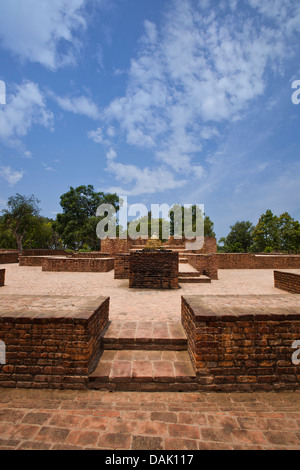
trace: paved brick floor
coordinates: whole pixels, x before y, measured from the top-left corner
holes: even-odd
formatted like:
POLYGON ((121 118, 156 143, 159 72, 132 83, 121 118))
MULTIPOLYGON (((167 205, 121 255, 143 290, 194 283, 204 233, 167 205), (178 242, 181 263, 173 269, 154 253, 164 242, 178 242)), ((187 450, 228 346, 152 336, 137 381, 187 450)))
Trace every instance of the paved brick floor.
POLYGON ((0 450, 9 449, 76 449, 133 450, 199 450, 226 449, 230 450, 249 449, 300 449, 300 393, 240 394, 166 393, 113 393, 92 391, 86 392, 39 391, 13 390, 0 390, 0 450))
MULTIPOLYGON (((300 449, 300 393, 241 394, 155 393, 126 392, 112 393, 96 391, 76 392, 18 390, 0 390, 0 449, 114 449, 151 450, 228 449, 300 449)), ((273 295, 280 302, 293 302, 295 297, 274 288, 272 270, 219 271, 220 280, 201 285, 184 285, 177 291, 152 291, 128 290, 128 281, 115 281, 112 273, 103 274, 91 273, 42 273, 41 268, 21 268, 17 265, 6 265, 6 286, 1 288, 0 297, 13 294, 36 295, 111 296, 110 319, 116 321, 180 321, 180 309, 181 295, 230 295, 241 294, 273 295)))

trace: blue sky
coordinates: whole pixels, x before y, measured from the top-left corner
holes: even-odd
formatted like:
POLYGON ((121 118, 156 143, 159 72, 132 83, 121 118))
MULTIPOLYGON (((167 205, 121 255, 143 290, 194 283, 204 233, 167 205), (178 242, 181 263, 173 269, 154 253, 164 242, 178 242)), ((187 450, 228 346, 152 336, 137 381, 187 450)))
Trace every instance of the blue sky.
POLYGON ((144 203, 150 208, 151 203, 205 204, 206 213, 213 219, 218 239, 228 234, 229 226, 240 220, 249 220, 256 224, 260 215, 268 209, 279 215, 287 210, 296 219, 300 219, 299 183, 300 177, 300 106, 292 103, 292 83, 300 79, 300 5, 298 0, 119 0, 11 0, 0 2, 0 79, 6 84, 6 104, 0 104, 0 209, 4 208, 8 197, 17 193, 37 196, 41 201, 42 214, 51 218, 60 211, 59 198, 71 186, 92 184, 97 190, 127 195, 130 203, 144 203))

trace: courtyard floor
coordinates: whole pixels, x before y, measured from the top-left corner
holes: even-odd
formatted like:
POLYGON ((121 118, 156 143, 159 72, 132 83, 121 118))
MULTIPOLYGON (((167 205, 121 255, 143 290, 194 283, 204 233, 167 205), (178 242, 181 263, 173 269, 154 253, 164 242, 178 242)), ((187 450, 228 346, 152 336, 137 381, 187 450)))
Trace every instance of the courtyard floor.
MULTIPOLYGON (((64 391, 12 390, 0 389, 0 449, 98 449, 145 450, 258 449, 300 449, 300 393, 207 394, 203 393, 160 393, 120 392, 114 393, 94 391, 80 392, 64 391)), ((56 273, 42 272, 41 268, 20 267, 16 265, 1 265, 6 271, 6 286, 1 288, 0 297, 14 295, 38 295, 111 296, 110 320, 133 321, 143 320, 168 322, 181 321, 181 295, 271 295, 270 302, 288 305, 299 304, 299 297, 274 289, 273 270, 219 270, 219 281, 214 281, 210 284, 183 284, 181 289, 172 291, 133 290, 128 288, 128 281, 113 280, 113 272, 103 274, 91 273, 56 273)))

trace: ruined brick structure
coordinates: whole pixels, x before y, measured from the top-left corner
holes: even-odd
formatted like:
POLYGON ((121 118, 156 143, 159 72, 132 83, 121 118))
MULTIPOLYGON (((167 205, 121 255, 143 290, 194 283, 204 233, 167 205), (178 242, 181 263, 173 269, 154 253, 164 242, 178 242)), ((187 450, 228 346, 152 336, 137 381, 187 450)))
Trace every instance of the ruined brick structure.
POLYGON ((0 269, 0 287, 3 287, 5 284, 5 269, 0 269))
POLYGON ((287 272, 274 271, 274 284, 276 288, 286 291, 291 293, 300 294, 300 275, 298 274, 287 272))
POLYGON ((60 258, 50 257, 48 258, 43 258, 42 267, 42 271, 67 272, 108 272, 114 269, 114 258, 80 258, 76 259, 72 258, 60 258))
POLYGON ((300 256, 294 255, 268 255, 229 253, 227 254, 219 253, 215 256, 217 256, 218 268, 221 269, 295 269, 300 269, 300 256))
POLYGON ((0 254, 0 264, 9 264, 18 263, 19 259, 19 251, 1 251, 0 254))
POLYGON ((157 251, 155 252, 141 252, 131 253, 129 259, 129 287, 132 288, 167 289, 176 289, 179 287, 178 280, 178 253, 170 252, 157 251))
MULTIPOLYGON (((195 369, 200 390, 213 391, 298 390, 300 386, 300 373, 299 366, 294 365, 292 361, 292 343, 300 338, 300 307, 290 308, 286 307, 278 308, 272 307, 273 296, 253 296, 191 296, 182 298, 182 322, 188 337, 188 348, 195 369)), ((287 302, 286 298, 282 299, 282 303, 287 302)))
POLYGON ((0 365, 0 387, 15 388, 84 389, 87 383, 89 374, 94 368, 98 361, 101 352, 100 343, 102 333, 108 322, 109 308, 109 298, 56 297, 12 296, 12 298, 2 298, 0 308, 0 340, 6 344, 6 365, 0 365))
POLYGON ((117 279, 129 279, 129 263, 130 253, 125 253, 123 254, 117 254, 115 258, 114 265, 114 278, 117 279))
POLYGON ((208 255, 194 254, 184 254, 185 258, 187 259, 189 264, 195 268, 199 273, 207 276, 213 280, 218 280, 218 265, 217 258, 215 254, 208 255))

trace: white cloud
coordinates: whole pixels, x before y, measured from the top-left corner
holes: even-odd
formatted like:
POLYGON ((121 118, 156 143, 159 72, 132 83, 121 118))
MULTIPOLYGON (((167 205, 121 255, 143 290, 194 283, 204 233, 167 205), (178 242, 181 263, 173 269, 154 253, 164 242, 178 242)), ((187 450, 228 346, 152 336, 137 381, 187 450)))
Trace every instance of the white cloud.
POLYGON ((60 97, 52 93, 48 93, 58 104, 63 110, 77 114, 82 115, 95 120, 99 118, 99 112, 98 108, 94 102, 89 98, 85 96, 74 97, 70 98, 71 97, 60 97))
POLYGON ((37 62, 46 67, 53 70, 65 64, 74 63, 74 57, 76 49, 80 46, 75 33, 85 29, 86 23, 84 12, 84 8, 87 0, 11 0, 9 1, 2 1, 0 7, 0 42, 2 46, 17 55, 23 60, 27 60, 31 62, 37 62), (62 44, 64 52, 59 49, 62 44))
POLYGON ((115 179, 128 187, 112 187, 107 190, 111 192, 115 192, 120 195, 125 195, 136 196, 144 194, 152 194, 159 193, 173 189, 177 189, 184 186, 186 184, 186 180, 180 180, 176 179, 170 170, 162 166, 154 168, 147 168, 141 169, 134 165, 128 165, 116 162, 115 160, 117 156, 116 152, 111 149, 107 152, 107 171, 111 173, 117 178, 115 179))
POLYGON ((53 114, 47 110, 44 98, 37 84, 30 82, 25 82, 21 85, 15 86, 14 92, 7 94, 7 106, 0 108, 0 141, 11 144, 16 142, 15 140, 23 137, 27 135, 31 128, 35 124, 51 129, 53 124, 53 114))
POLYGON ((13 170, 10 166, 5 166, 7 167, 0 167, 0 177, 7 181, 7 184, 8 182, 9 186, 13 186, 19 182, 23 177, 24 175, 24 171, 17 171, 13 170))
MULTIPOLYGON (((232 0, 229 5, 224 2, 219 2, 220 9, 216 8, 215 2, 203 1, 199 3, 200 9, 191 0, 173 0, 160 28, 148 21, 145 22, 145 30, 137 57, 131 61, 128 84, 125 95, 115 99, 107 106, 102 115, 105 123, 114 125, 119 127, 128 144, 141 148, 152 149, 159 163, 169 166, 173 171, 187 174, 203 174, 202 166, 194 163, 194 159, 198 158, 208 141, 218 139, 220 126, 226 123, 233 123, 243 118, 250 104, 262 96, 265 92, 268 81, 269 70, 280 72, 282 64, 291 53, 287 40, 285 24, 279 21, 266 25, 265 16, 269 14, 271 5, 274 1, 268 1, 267 8, 258 6, 266 4, 257 0, 249 0, 251 7, 255 8, 255 22, 249 9, 240 8, 237 15, 238 2, 232 0)), ((294 21, 298 16, 298 7, 293 11, 290 7, 297 5, 293 0, 275 1, 275 10, 273 17, 287 19, 285 5, 289 5, 290 21, 294 21)))

